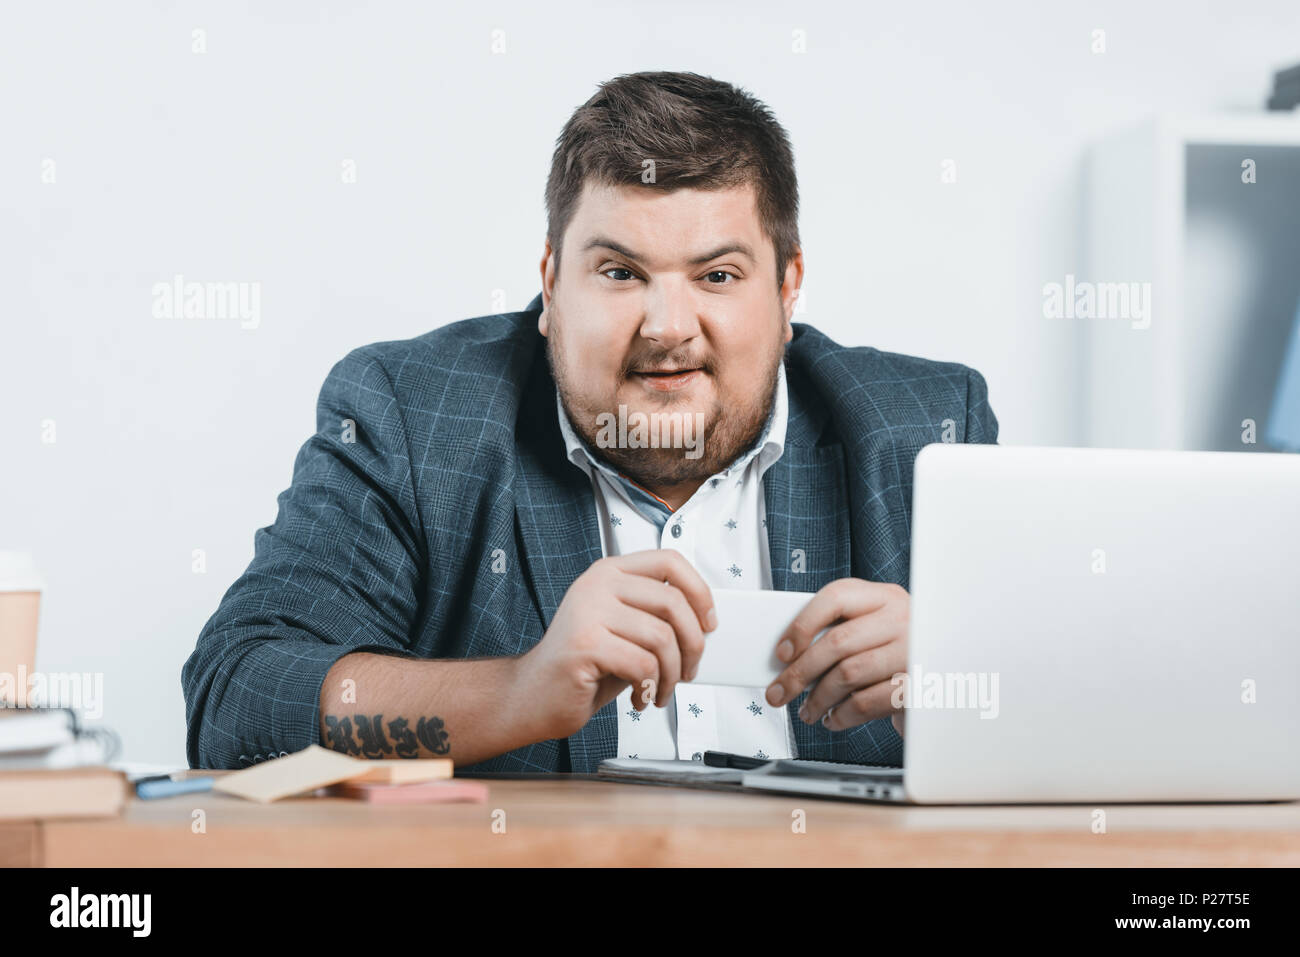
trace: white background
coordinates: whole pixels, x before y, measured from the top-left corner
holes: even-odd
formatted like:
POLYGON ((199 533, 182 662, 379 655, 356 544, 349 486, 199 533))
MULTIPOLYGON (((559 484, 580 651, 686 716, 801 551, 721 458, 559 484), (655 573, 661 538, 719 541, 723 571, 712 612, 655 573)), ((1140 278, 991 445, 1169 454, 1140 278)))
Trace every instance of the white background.
POLYGON ((1224 3, 918 4, 483 3, 466 12, 427 4, 4 4, 0 41, 0 548, 30 549, 48 581, 37 665, 43 670, 104 672, 104 722, 122 732, 127 760, 184 763, 184 717, 179 670, 220 597, 251 559, 253 529, 271 523, 297 449, 314 428, 314 399, 330 366, 354 346, 410 336, 464 317, 522 308, 536 292, 544 227, 543 188, 554 141, 568 115, 607 77, 647 69, 688 69, 741 84, 767 103, 792 135, 801 180, 808 321, 838 340, 966 363, 984 372, 1006 444, 1077 444, 1082 436, 1078 327, 1042 317, 1042 285, 1080 270, 1084 153, 1090 142, 1157 112, 1261 109, 1275 69, 1300 61, 1300 11, 1293 0, 1224 3), (261 282, 262 324, 153 319, 150 288, 179 272, 189 280, 261 282), (942 160, 956 160, 957 184, 940 184, 942 160), (490 54, 492 29, 505 30, 506 54, 490 54), (206 550, 207 574, 191 573, 193 549, 206 550), (1106 30, 1106 53, 1090 53, 1093 29, 1106 30), (193 29, 206 30, 207 53, 191 53, 193 29), (806 30, 807 53, 791 53, 793 30, 806 30), (356 160, 357 183, 341 183, 343 160, 356 160), (44 160, 55 160, 56 183, 40 182, 44 160), (56 420, 56 442, 40 441, 45 419, 56 420))

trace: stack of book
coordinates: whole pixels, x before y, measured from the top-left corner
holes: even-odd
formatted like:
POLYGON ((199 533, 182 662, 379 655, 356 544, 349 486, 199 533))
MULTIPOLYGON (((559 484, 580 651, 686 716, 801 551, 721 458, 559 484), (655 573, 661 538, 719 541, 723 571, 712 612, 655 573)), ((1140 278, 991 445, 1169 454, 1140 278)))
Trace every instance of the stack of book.
POLYGON ((0 820, 114 816, 120 813, 128 795, 127 775, 106 766, 116 749, 115 738, 109 733, 88 731, 80 726, 75 711, 63 708, 26 708, 0 707, 0 820))

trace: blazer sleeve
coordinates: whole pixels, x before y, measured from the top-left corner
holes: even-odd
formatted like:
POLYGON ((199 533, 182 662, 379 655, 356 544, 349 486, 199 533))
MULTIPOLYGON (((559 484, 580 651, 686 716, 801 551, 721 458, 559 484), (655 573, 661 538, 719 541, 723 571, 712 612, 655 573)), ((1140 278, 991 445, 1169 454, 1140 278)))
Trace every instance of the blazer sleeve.
POLYGON ((887 716, 869 721, 854 728, 848 729, 850 748, 849 763, 890 767, 903 767, 904 744, 903 739, 895 729, 892 722, 892 718, 887 716))
POLYGON ((999 426, 988 400, 988 392, 985 380, 979 372, 968 368, 967 387, 965 442, 979 444, 997 444, 999 426))
POLYGON ((351 652, 368 651, 415 657, 408 649, 411 627, 417 615, 425 551, 414 494, 406 437, 391 381, 378 359, 359 349, 336 364, 322 387, 317 407, 317 430, 296 455, 291 486, 280 495, 275 523, 254 533, 254 558, 202 630, 181 674, 187 717, 187 756, 191 767, 235 768, 318 744, 321 681, 337 659, 351 652))

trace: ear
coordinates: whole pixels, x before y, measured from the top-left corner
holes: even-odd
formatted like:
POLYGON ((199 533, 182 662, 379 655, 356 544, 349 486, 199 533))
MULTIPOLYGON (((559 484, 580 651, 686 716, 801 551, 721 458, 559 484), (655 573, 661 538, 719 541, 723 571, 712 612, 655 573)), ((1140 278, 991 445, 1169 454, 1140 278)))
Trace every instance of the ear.
POLYGON ((543 336, 547 336, 549 331, 549 307, 553 294, 553 288, 555 280, 554 254, 548 238, 544 242, 544 248, 542 258, 539 264, 542 282, 542 290, 543 308, 538 317, 538 331, 543 336))
POLYGON ((793 338, 792 319, 801 293, 804 273, 804 262, 801 248, 796 246, 794 252, 787 264, 780 294, 782 299, 784 323, 784 341, 788 343, 793 338))

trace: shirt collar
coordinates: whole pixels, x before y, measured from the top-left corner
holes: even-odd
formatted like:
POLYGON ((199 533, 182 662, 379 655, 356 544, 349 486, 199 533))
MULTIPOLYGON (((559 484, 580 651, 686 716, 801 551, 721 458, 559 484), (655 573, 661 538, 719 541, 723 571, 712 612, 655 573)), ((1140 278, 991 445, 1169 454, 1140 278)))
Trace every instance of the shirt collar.
MULTIPOLYGON (((783 455, 788 419, 788 399, 784 361, 779 364, 773 403, 763 431, 755 444, 726 468, 724 475, 744 468, 755 455, 759 457, 759 476, 783 455)), ((625 478, 592 453, 587 443, 576 434, 565 411, 557 389, 556 397, 557 413, 568 459, 575 465, 587 472, 593 467, 618 480, 625 482, 625 478)))

